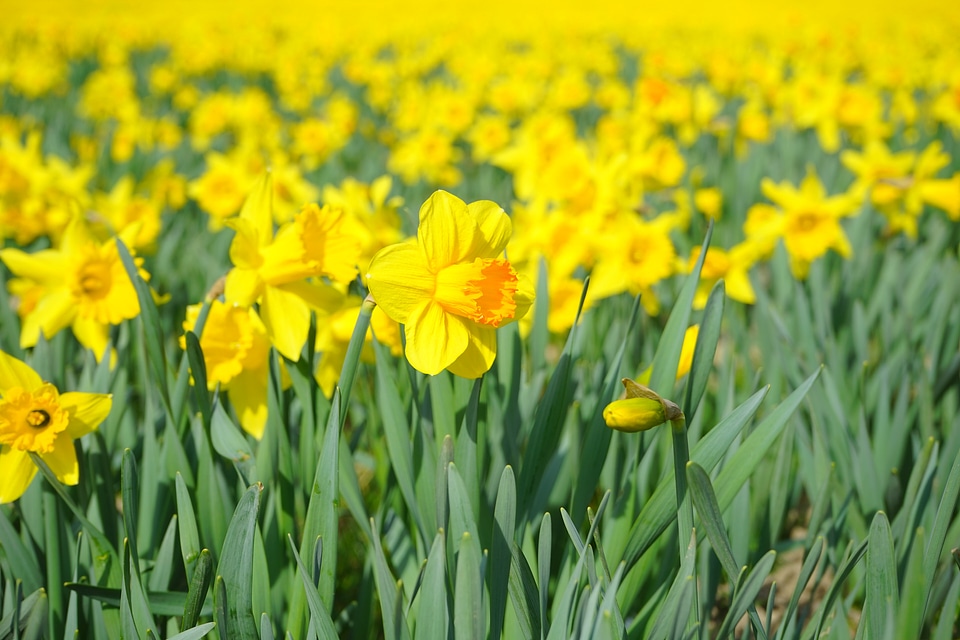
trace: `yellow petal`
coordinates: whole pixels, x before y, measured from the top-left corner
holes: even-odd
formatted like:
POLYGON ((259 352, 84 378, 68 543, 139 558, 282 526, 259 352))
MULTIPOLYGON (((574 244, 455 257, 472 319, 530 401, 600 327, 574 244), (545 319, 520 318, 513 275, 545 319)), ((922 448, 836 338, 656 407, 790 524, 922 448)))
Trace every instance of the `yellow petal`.
POLYGON ((224 298, 229 302, 234 302, 242 306, 249 306, 255 303, 262 294, 264 288, 263 283, 256 270, 235 268, 229 271, 225 280, 224 298))
POLYGON ((467 209, 474 217, 477 223, 479 231, 475 252, 478 257, 487 258, 498 257, 505 250, 512 233, 512 224, 509 217, 500 206, 488 199, 467 204, 467 209))
MULTIPOLYGON (((273 198, 274 190, 271 172, 268 170, 257 180, 242 207, 239 215, 242 220, 249 222, 261 245, 268 244, 273 235, 273 198)), ((233 256, 231 246, 231 257, 233 256)))
POLYGON ((46 462, 61 483, 68 485, 76 485, 79 480, 79 466, 73 441, 69 438, 61 436, 55 441, 53 451, 41 455, 42 459, 46 462))
POLYGON ((14 275, 43 283, 49 283, 55 286, 62 283, 64 279, 64 275, 70 271, 69 261, 63 252, 54 250, 42 250, 35 253, 29 254, 17 249, 5 249, 0 251, 0 258, 14 275))
POLYGON ((82 250, 86 245, 96 242, 81 217, 77 215, 72 217, 65 230, 60 243, 60 249, 65 254, 75 254, 82 250))
POLYGON ((424 301, 432 297, 435 289, 436 275, 429 270, 423 253, 419 247, 410 243, 390 245, 378 252, 371 262, 366 275, 367 285, 377 304, 390 318, 399 323, 405 323, 415 308, 424 301))
POLYGON ((447 368, 452 374, 471 379, 479 378, 491 368, 496 356, 496 349, 497 345, 496 332, 495 328, 478 325, 469 328, 469 340, 467 348, 459 358, 447 368))
POLYGON ((18 359, 10 355, 0 351, 0 396, 2 396, 4 391, 13 387, 19 387, 27 391, 32 391, 42 386, 43 382, 40 376, 30 367, 18 359))
POLYGON ((30 484, 38 469, 27 452, 5 446, 0 446, 0 504, 12 502, 20 498, 30 484))
POLYGON ((756 301, 756 295, 745 269, 732 269, 728 274, 725 282, 727 294, 730 298, 746 304, 754 304, 756 301))
POLYGON ((436 375, 456 361, 467 349, 469 341, 469 333, 464 323, 459 317, 446 313, 439 305, 427 299, 412 312, 405 326, 406 348, 405 352, 408 360, 415 369, 429 375, 436 375))
POLYGON ((298 361, 309 332, 310 310, 306 302, 294 294, 277 287, 266 287, 261 301, 260 314, 272 344, 283 356, 292 361, 298 361))
POLYGON ((77 313, 77 308, 73 298, 65 288, 53 292, 40 300, 32 312, 24 319, 21 334, 21 347, 26 348, 35 346, 41 332, 48 339, 64 328, 71 324, 77 313))
POLYGON ((229 253, 232 264, 236 267, 247 269, 258 269, 264 261, 260 253, 260 239, 253 222, 241 218, 226 221, 226 225, 234 229, 236 233, 230 245, 229 253))
POLYGON ((77 317, 74 320, 71 327, 74 334, 80 343, 85 347, 92 350, 97 361, 100 362, 108 350, 109 338, 109 326, 98 322, 96 320, 77 317))
POLYGON ((112 405, 112 396, 108 394, 101 394, 78 392, 67 392, 60 395, 59 402, 62 408, 68 412, 69 418, 69 425, 64 433, 71 438, 78 438, 96 429, 109 415, 112 405))
POLYGON ((443 190, 437 190, 423 205, 420 210, 420 222, 418 230, 418 239, 431 270, 435 272, 445 267, 465 260, 470 257, 479 232, 476 219, 468 212, 466 204, 462 200, 443 190))
POLYGON ((268 371, 264 368, 252 370, 245 370, 231 381, 227 388, 230 400, 240 420, 243 429, 259 440, 263 434, 267 417, 267 393, 268 371))

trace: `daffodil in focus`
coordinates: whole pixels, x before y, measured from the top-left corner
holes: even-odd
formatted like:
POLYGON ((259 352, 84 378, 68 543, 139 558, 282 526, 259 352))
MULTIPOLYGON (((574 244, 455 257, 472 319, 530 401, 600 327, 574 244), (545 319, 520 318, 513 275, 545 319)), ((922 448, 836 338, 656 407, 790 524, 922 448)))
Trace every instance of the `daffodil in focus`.
POLYGON ((676 420, 683 417, 683 413, 675 403, 663 398, 644 385, 625 377, 622 382, 626 390, 626 397, 608 404, 603 411, 603 416, 607 426, 618 431, 629 432, 644 431, 655 427, 668 421, 676 420))
POLYGON ((95 429, 109 414, 112 404, 111 395, 76 392, 60 393, 52 384, 44 382, 36 372, 23 362, 0 351, 0 503, 7 503, 17 500, 25 492, 38 470, 29 453, 36 453, 47 464, 61 482, 68 485, 76 485, 79 480, 79 467, 73 441, 95 429))
MULTIPOLYGON (((270 345, 264 325, 253 309, 213 299, 199 339, 206 369, 208 389, 212 391, 219 385, 226 391, 244 430, 258 439, 262 436, 267 416, 267 396, 269 373, 269 355, 270 345)), ((189 306, 183 328, 187 331, 193 331, 201 308, 200 304, 189 306)))
MULTIPOLYGON (((137 316, 141 310, 133 284, 122 263, 115 240, 111 239, 101 243, 94 239, 80 219, 74 217, 64 232, 59 248, 42 250, 31 254, 13 248, 0 251, 0 258, 17 278, 9 283, 10 292, 30 290, 31 304, 21 309, 22 322, 20 344, 22 348, 34 347, 41 334, 48 339, 64 328, 71 327, 79 342, 93 351, 98 360, 104 355, 108 342, 109 326, 137 316)), ((135 225, 127 229, 136 233, 135 225)), ((141 270, 141 275, 146 279, 147 273, 141 270)))
POLYGON ((491 367, 496 355, 496 328, 524 316, 533 300, 533 288, 502 255, 511 235, 512 225, 506 213, 492 201, 479 201, 468 204, 443 190, 434 193, 420 209, 417 241, 391 245, 378 252, 371 262, 366 275, 367 284, 376 302, 390 318, 404 325, 406 357, 414 368, 426 374, 435 375, 446 369, 461 377, 478 378, 491 367))

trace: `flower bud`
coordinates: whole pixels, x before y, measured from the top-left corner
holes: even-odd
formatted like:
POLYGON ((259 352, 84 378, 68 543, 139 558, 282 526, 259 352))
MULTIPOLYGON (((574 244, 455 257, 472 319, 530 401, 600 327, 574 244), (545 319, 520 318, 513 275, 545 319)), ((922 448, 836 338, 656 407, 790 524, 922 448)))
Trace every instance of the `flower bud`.
POLYGON ((622 381, 626 389, 626 398, 612 402, 605 407, 603 414, 604 419, 608 427, 626 432, 634 432, 647 430, 669 421, 682 417, 682 413, 678 406, 672 402, 663 398, 647 387, 625 377, 622 381))

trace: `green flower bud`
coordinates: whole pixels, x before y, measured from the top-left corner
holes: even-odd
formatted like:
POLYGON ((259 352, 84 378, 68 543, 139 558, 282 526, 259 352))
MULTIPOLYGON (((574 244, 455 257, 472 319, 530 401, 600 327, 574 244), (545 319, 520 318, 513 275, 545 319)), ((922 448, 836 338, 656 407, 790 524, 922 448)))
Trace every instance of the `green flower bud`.
POLYGON ((626 389, 626 398, 612 402, 605 407, 603 414, 604 419, 608 427, 626 432, 634 432, 647 430, 669 421, 673 421, 684 416, 676 404, 663 398, 647 387, 625 377, 622 381, 626 389))

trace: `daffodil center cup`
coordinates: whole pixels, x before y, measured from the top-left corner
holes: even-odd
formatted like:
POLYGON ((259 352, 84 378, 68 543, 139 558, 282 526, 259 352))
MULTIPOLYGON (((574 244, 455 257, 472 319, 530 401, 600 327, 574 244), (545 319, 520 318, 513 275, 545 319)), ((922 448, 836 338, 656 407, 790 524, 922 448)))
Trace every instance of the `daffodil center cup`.
POLYGON ((506 259, 489 259, 477 258, 473 262, 450 265, 437 273, 434 298, 447 312, 467 318, 475 322, 496 327, 513 318, 516 312, 515 294, 518 288, 518 275, 506 259))
POLYGON ((59 404, 59 394, 51 384, 44 384, 32 392, 16 387, 8 389, 0 403, 0 443, 19 450, 40 453, 48 453, 53 450, 56 437, 68 427, 69 417, 59 404))
POLYGON ((74 293, 77 298, 101 299, 109 293, 111 286, 111 269, 109 264, 97 255, 88 255, 85 261, 77 272, 74 293))

